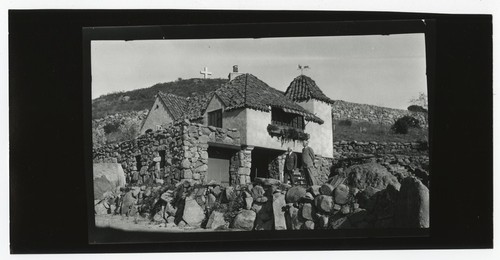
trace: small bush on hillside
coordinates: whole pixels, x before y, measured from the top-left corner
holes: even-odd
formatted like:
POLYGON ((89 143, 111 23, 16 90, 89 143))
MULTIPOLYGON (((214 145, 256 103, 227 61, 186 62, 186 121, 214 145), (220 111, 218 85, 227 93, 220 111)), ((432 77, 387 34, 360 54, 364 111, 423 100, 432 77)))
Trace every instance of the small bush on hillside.
POLYGON ((112 133, 117 131, 120 126, 120 122, 118 121, 114 121, 116 122, 112 122, 105 125, 104 126, 103 128, 105 133, 108 134, 112 133))
POLYGON ((412 105, 408 107, 408 110, 412 112, 422 112, 426 113, 428 112, 427 109, 423 108, 422 106, 416 105, 412 105))
POLYGON ((337 123, 341 126, 352 126, 352 121, 348 119, 343 119, 345 120, 341 120, 337 123))
POLYGON ((409 116, 405 116, 401 118, 400 118, 395 122, 391 128, 391 130, 398 134, 407 134, 410 127, 411 128, 420 128, 420 124, 419 120, 413 117, 409 116))

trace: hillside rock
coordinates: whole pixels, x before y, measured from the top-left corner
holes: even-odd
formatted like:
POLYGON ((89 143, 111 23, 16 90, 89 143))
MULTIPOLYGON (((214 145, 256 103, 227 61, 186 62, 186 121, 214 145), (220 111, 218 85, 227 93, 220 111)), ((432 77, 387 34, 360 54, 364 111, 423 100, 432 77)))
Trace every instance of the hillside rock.
POLYGON ((365 163, 367 164, 355 165, 350 167, 346 169, 347 185, 351 187, 358 188, 359 190, 363 190, 369 187, 371 187, 382 190, 386 188, 390 184, 394 184, 395 186, 399 186, 399 183, 396 177, 391 174, 385 167, 377 163, 365 163))

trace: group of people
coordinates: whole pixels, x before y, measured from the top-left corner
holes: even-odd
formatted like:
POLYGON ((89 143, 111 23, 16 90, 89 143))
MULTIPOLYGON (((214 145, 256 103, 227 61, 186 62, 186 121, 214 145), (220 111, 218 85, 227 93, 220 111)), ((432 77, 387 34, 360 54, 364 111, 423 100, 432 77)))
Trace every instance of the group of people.
MULTIPOLYGON (((314 150, 308 146, 308 140, 303 142, 304 147, 302 150, 302 168, 306 181, 307 186, 317 185, 315 177, 313 173, 315 169, 315 157, 314 150)), ((284 179, 285 183, 290 178, 291 185, 295 187, 294 172, 297 167, 297 155, 293 152, 290 146, 287 150, 284 167, 284 179)))

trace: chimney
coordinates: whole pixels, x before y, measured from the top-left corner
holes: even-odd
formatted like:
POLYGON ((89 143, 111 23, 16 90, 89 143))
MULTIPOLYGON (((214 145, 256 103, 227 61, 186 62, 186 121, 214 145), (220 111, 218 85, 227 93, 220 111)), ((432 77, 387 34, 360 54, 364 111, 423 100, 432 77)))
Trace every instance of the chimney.
POLYGON ((238 70, 238 65, 233 65, 233 72, 229 73, 229 76, 228 74, 229 81, 231 81, 238 76, 243 74, 244 73, 239 73, 238 70))

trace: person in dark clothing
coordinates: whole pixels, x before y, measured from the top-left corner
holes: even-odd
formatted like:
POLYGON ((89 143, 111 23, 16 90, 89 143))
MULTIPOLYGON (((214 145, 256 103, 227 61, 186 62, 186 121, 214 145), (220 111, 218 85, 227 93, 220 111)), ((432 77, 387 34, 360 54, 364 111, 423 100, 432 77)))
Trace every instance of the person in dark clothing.
POLYGON ((289 177, 290 179, 291 185, 294 186, 294 172, 297 167, 297 157, 295 153, 294 154, 291 148, 288 148, 285 160, 284 169, 284 177, 285 183, 289 177))
POLYGON ((304 141, 303 143, 304 147, 302 151, 302 160, 303 164, 302 166, 303 170, 306 180, 308 186, 312 186, 317 184, 314 174, 313 174, 315 170, 315 156, 314 152, 312 148, 308 146, 308 141, 304 141))

